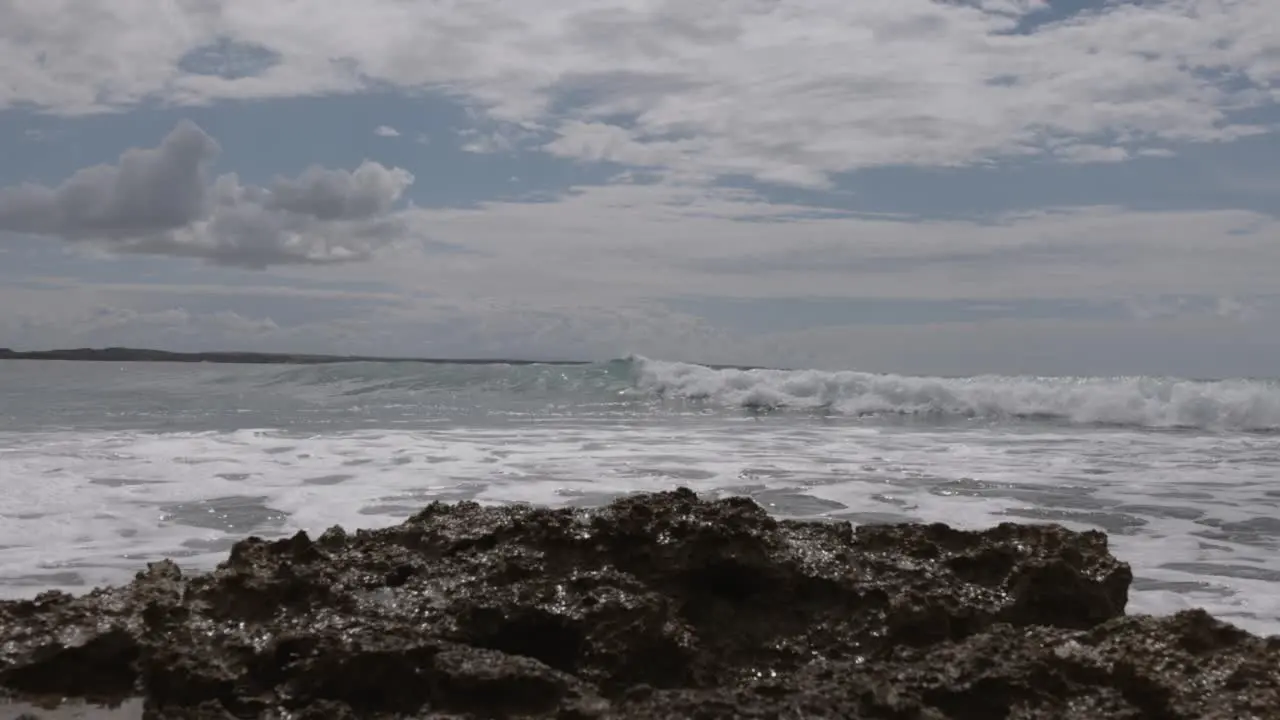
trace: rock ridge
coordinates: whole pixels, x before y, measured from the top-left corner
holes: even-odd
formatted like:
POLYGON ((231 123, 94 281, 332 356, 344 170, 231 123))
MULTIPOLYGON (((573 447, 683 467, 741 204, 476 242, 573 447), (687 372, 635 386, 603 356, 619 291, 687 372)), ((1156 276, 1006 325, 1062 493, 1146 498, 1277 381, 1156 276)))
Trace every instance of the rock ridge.
POLYGON ((629 496, 595 510, 434 503, 396 527, 240 541, 213 572, 188 575, 170 560, 152 564, 129 584, 74 596, 50 591, 32 600, 0 602, 0 694, 27 702, 135 703, 146 718, 729 718, 1039 719, 1057 718, 1280 718, 1280 638, 1259 638, 1195 610, 1166 617, 1125 616, 1131 569, 1109 553, 1106 535, 1047 525, 1003 524, 980 532, 917 524, 852 527, 846 523, 777 520, 748 498, 703 499, 681 490, 629 496))

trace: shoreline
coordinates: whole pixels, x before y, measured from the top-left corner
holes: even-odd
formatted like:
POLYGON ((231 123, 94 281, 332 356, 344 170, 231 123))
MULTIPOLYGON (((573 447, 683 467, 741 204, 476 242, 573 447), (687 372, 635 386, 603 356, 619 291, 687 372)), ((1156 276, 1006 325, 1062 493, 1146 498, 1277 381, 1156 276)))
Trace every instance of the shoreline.
POLYGON ((1109 552, 1106 535, 1049 525, 1003 524, 977 532, 934 524, 870 525, 776 519, 747 497, 707 501, 683 490, 623 497, 597 509, 433 503, 400 525, 378 530, 331 529, 314 539, 303 533, 273 542, 251 537, 236 544, 217 570, 187 575, 171 560, 152 564, 128 585, 0 603, 0 696, 15 702, 130 703, 102 717, 197 718, 264 717, 326 718, 491 717, 615 718, 784 716, 979 720, 983 718, 1262 718, 1280 706, 1280 636, 1260 638, 1192 609, 1165 618, 1124 614, 1132 571, 1109 552))
POLYGON ((234 364, 283 364, 300 365, 350 363, 354 362, 483 365, 565 365, 572 366, 589 365, 592 361, 574 360, 546 360, 483 358, 428 358, 256 352, 232 351, 178 352, 139 348, 80 348, 33 351, 17 351, 7 348, 0 348, 0 360, 115 362, 156 362, 234 364))
MULTIPOLYGON (((92 362, 157 362, 180 363, 312 365, 348 363, 375 363, 384 364, 403 363, 433 365, 586 366, 601 363, 594 360, 570 360, 558 359, 405 357, 230 351, 177 352, 142 348, 111 347, 107 348, 75 348, 27 351, 18 351, 0 347, 0 360, 92 362)), ((786 369, 749 365, 689 362, 715 370, 782 370, 786 369)))

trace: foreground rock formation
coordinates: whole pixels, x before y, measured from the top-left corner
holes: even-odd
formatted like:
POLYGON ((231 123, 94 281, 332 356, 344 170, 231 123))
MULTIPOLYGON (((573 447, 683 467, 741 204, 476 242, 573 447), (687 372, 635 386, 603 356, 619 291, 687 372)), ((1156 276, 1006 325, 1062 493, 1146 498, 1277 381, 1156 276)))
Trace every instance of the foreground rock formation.
POLYGON ((156 563, 129 585, 76 597, 50 592, 33 601, 0 603, 0 693, 27 699, 70 697, 110 704, 141 697, 147 718, 376 718, 380 717, 733 718, 1035 719, 1062 718, 1280 718, 1280 638, 1260 639, 1196 611, 1165 618, 1123 616, 1131 571, 1108 553, 1105 535, 1046 526, 1003 525, 983 532, 960 532, 937 524, 866 527, 775 520, 747 498, 706 501, 684 490, 625 498, 597 511, 433 504, 398 527, 274 541, 246 540, 213 573, 186 576, 171 562, 156 563))

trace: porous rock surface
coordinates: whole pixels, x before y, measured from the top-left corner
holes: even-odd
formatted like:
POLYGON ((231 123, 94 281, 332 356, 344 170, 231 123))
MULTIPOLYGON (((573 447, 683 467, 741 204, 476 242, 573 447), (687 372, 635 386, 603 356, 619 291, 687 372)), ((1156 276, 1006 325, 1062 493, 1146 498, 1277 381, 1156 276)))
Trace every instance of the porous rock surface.
POLYGON ((348 533, 336 528, 313 540, 303 533, 280 541, 244 540, 212 573, 185 575, 170 561, 153 564, 128 586, 0 603, 0 694, 27 700, 73 698, 109 704, 140 697, 150 718, 504 718, 882 718, 887 719, 1280 718, 1280 638, 1262 639, 1194 611, 1163 618, 1123 615, 1131 571, 1108 552, 1105 534, 1009 523, 977 533, 935 525, 864 526, 776 520, 748 498, 703 501, 688 490, 627 497, 593 510, 434 503, 396 528, 348 533))

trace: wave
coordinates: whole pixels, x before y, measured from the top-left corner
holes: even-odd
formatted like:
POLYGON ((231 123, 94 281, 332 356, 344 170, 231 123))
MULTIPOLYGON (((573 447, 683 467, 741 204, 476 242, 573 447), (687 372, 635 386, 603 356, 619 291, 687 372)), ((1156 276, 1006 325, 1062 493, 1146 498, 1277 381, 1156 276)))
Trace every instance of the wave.
POLYGON ((432 364, 364 362, 266 369, 209 380, 217 383, 249 381, 254 387, 301 397, 356 400, 378 404, 414 403, 446 396, 457 404, 548 403, 564 409, 609 406, 629 411, 694 410, 699 412, 816 413, 831 417, 1008 422, 1043 421, 1088 425, 1264 432, 1280 431, 1280 383, 1257 380, 1202 381, 1154 377, 1047 377, 987 375, 963 378, 928 377, 848 371, 735 369, 634 357, 587 365, 432 364))
POLYGON ((719 406, 771 411, 804 410, 848 416, 904 415, 937 418, 975 418, 995 420, 1055 420, 1078 424, 1217 430, 1280 431, 1280 386, 1273 382, 1250 380, 1200 381, 1151 377, 1082 378, 985 375, 965 378, 922 377, 848 371, 844 372, 716 369, 694 364, 658 361, 638 357, 632 359, 634 386, 655 395, 711 403, 719 406))
POLYGON ((624 391, 630 387, 628 371, 632 363, 629 359, 604 363, 582 364, 506 364, 387 362, 356 362, 294 367, 286 371, 273 373, 261 384, 319 388, 349 396, 389 393, 446 392, 479 392, 569 396, 624 391))

